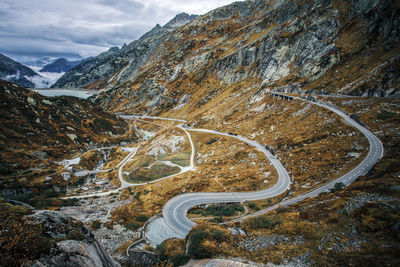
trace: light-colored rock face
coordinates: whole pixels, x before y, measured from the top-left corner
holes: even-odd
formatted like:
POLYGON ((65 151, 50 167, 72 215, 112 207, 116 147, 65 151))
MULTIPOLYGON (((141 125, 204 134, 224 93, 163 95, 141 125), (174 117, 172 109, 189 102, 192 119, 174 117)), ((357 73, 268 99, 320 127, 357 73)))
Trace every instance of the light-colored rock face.
POLYGON ((32 223, 42 225, 49 236, 55 241, 60 240, 50 249, 50 253, 47 255, 42 255, 31 265, 36 267, 53 266, 91 266, 95 267, 99 266, 116 267, 121 265, 116 263, 92 235, 89 230, 80 223, 70 217, 54 211, 40 210, 26 216, 26 218, 32 223))
POLYGON ((31 267, 58 266, 69 266, 96 267, 100 266, 115 267, 121 266, 116 262, 108 255, 97 241, 90 242, 71 240, 67 240, 56 243, 57 248, 52 250, 55 255, 45 256, 35 262, 31 267))
POLYGON ((67 254, 74 255, 69 257, 69 262, 79 264, 79 266, 94 266, 92 267, 99 266, 118 266, 118 264, 113 261, 108 255, 106 255, 104 251, 96 241, 92 244, 80 241, 70 240, 65 240, 67 241, 62 241, 57 244, 58 249, 67 254), (109 258, 107 260, 104 258, 109 258))

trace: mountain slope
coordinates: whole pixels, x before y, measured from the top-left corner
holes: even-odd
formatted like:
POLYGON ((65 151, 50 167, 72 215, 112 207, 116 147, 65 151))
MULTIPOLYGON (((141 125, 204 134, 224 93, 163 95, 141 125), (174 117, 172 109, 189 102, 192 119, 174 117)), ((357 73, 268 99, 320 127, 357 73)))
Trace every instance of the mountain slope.
POLYGON ((75 67, 81 63, 81 61, 69 61, 63 58, 60 58, 51 63, 44 66, 40 71, 41 72, 58 72, 56 73, 66 72, 75 67))
MULTIPOLYGON (((88 87, 95 86, 103 90, 97 101, 109 110, 128 112, 158 112, 178 105, 181 98, 187 95, 198 95, 199 99, 206 100, 225 90, 229 86, 243 82, 250 86, 297 92, 336 93, 364 96, 399 96, 399 26, 399 4, 395 1, 355 1, 350 3, 341 1, 273 1, 269 2, 257 0, 236 3, 215 10, 183 26, 162 35, 153 35, 152 47, 143 45, 141 50, 127 62, 115 69, 115 73, 111 75, 112 69, 107 67, 107 75, 100 75, 92 80, 88 87), (214 84, 212 91, 210 84, 214 84)), ((105 66, 117 61, 108 61, 101 66, 105 66)), ((161 28, 155 28, 152 32, 157 32, 161 28)))
MULTIPOLYGON (((60 169, 54 161, 59 161, 81 149, 96 145, 116 143, 127 139, 121 135, 127 132, 129 128, 125 121, 105 112, 100 108, 85 100, 72 97, 45 97, 35 92, 5 81, 0 81, 0 96, 2 100, 0 107, 1 120, 0 141, 0 153, 1 171, 0 188, 4 188, 34 184, 41 181, 49 171, 60 169)), ((132 141, 136 137, 132 135, 132 141)))
POLYGON ((35 78, 40 78, 40 75, 28 67, 21 64, 1 54, 0 55, 0 78, 8 81, 13 82, 25 87, 34 88, 35 84, 31 80, 35 78))
POLYGON ((110 83, 116 83, 115 79, 109 80, 112 74, 121 71, 117 78, 121 81, 128 81, 139 69, 143 65, 151 58, 156 51, 159 45, 161 44, 165 34, 177 27, 181 26, 196 18, 196 15, 188 15, 183 13, 178 15, 163 27, 157 24, 153 29, 145 34, 138 40, 133 42, 126 46, 124 46, 120 49, 116 47, 111 48, 107 51, 93 58, 88 59, 70 71, 64 74, 52 87, 78 87, 101 88, 110 83))

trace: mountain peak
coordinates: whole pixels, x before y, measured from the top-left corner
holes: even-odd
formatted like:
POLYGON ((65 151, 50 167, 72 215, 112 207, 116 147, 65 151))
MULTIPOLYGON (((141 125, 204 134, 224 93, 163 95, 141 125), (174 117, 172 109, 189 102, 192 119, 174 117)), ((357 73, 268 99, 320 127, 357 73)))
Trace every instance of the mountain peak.
POLYGON ((82 60, 74 61, 68 61, 67 59, 63 58, 59 58, 53 62, 49 64, 48 64, 41 69, 40 72, 45 72, 60 73, 65 72, 73 68, 78 65, 81 61, 82 60))
POLYGON ((184 12, 177 14, 175 17, 166 24, 165 23, 164 28, 176 28, 184 25, 199 17, 199 15, 190 15, 184 12))
POLYGON ((112 52, 118 53, 120 49, 119 48, 115 46, 115 47, 108 48, 110 49, 107 51, 112 52))

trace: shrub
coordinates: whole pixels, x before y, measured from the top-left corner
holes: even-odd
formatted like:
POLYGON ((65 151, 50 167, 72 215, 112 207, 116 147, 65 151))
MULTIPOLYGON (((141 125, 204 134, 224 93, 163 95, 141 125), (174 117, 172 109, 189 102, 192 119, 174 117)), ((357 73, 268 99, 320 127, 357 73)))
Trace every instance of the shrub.
POLYGON ((331 193, 342 190, 345 186, 342 182, 338 182, 340 183, 335 183, 334 188, 331 188, 330 191, 331 193))
POLYGON ((167 260, 165 245, 166 244, 166 240, 164 241, 158 245, 156 247, 156 251, 158 254, 160 258, 160 260, 164 261, 167 260))
POLYGON ((206 208, 204 212, 200 211, 202 210, 196 211, 196 210, 191 213, 196 214, 200 214, 200 213, 204 216, 212 215, 215 216, 233 216, 237 210, 238 211, 243 212, 244 210, 243 206, 239 205, 236 205, 230 204, 228 205, 211 205, 206 208))
POLYGON ((146 222, 149 218, 145 215, 139 215, 136 219, 137 221, 142 222, 146 222))
POLYGON ((281 223, 280 217, 278 216, 257 216, 259 217, 254 217, 247 219, 244 223, 245 227, 252 229, 263 228, 273 228, 277 225, 281 223))
POLYGON ((212 233, 212 237, 218 241, 220 242, 224 239, 226 238, 226 234, 223 231, 219 230, 213 230, 212 233))
POLYGON ((43 194, 46 198, 58 197, 59 194, 53 190, 51 189, 46 189, 43 194))
POLYGON ((261 209, 254 203, 250 203, 248 204, 249 208, 250 208, 257 211, 261 209))
POLYGON ((83 185, 85 181, 84 177, 80 176, 82 177, 79 177, 77 181, 72 184, 75 186, 83 185))
POLYGON ((140 226, 141 225, 135 222, 131 222, 129 223, 125 226, 125 227, 130 230, 135 230, 139 228, 140 226))
POLYGON ((188 251, 190 256, 191 255, 197 259, 208 258, 212 256, 212 252, 206 249, 202 244, 204 240, 210 237, 210 233, 206 231, 202 228, 197 228, 199 229, 194 229, 192 233, 190 235, 188 240, 189 242, 188 251))
POLYGON ((216 227, 212 227, 208 228, 202 226, 194 229, 189 233, 187 240, 187 244, 188 255, 196 259, 208 258, 218 253, 218 244, 222 242, 223 240, 227 238, 227 234, 221 229, 216 227))
POLYGON ((383 110, 385 111, 382 111, 380 114, 379 112, 378 119, 383 120, 390 119, 396 117, 396 113, 391 112, 387 111, 383 110))
MULTIPOLYGON (((178 255, 185 255, 185 241, 186 240, 182 239, 172 238, 174 239, 169 239, 164 241, 156 247, 156 251, 159 255, 160 259, 163 261, 167 260, 169 261, 173 260, 174 257, 178 255)), ((173 265, 176 266, 180 266, 178 265, 173 265)))
POLYGON ((215 138, 210 138, 212 139, 208 140, 206 144, 209 145, 217 141, 217 139, 215 138))
POLYGON ((219 216, 214 218, 210 221, 212 221, 217 223, 221 223, 223 220, 222 216, 219 216))
POLYGON ((101 222, 98 220, 96 220, 92 222, 92 228, 97 229, 101 228, 101 222))
POLYGON ((277 210, 278 213, 283 213, 288 211, 289 209, 286 207, 279 207, 277 210))
POLYGON ((10 170, 9 169, 5 164, 1 163, 0 164, 0 174, 5 175, 10 173, 10 170))
POLYGON ((183 254, 178 254, 176 255, 172 258, 173 267, 174 266, 179 266, 184 265, 190 260, 190 256, 183 254))

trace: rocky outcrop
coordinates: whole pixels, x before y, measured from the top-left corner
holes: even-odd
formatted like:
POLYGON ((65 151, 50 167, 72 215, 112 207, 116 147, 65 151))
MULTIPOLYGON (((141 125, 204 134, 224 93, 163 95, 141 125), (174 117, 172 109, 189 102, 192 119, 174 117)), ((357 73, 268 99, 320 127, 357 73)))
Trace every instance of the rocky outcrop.
MULTIPOLYGON (((115 71, 115 66, 117 69, 120 65, 111 66, 117 62, 117 61, 114 62, 119 51, 114 48, 110 48, 110 50, 102 53, 96 57, 90 58, 85 61, 77 66, 72 70, 66 73, 52 85, 52 88, 68 87, 72 88, 76 88, 85 87, 94 82, 106 77, 115 71), (110 62, 113 61, 113 63, 110 62)), ((123 61, 118 63, 123 64, 123 61)))
POLYGON ((52 266, 96 266, 116 267, 120 265, 113 260, 96 240, 90 230, 79 221, 55 211, 41 210, 35 210, 22 206, 16 206, 0 202, 1 213, 0 228, 0 264, 3 266, 33 266, 37 267, 52 266))
POLYGON ((247 238, 242 240, 239 244, 239 246, 240 246, 247 250, 251 251, 255 251, 284 243, 290 243, 296 245, 297 245, 301 244, 305 242, 305 239, 301 236, 300 236, 293 240, 285 236, 279 235, 273 235, 269 236, 260 236, 247 238))
POLYGON ((60 240, 50 250, 49 255, 43 255, 31 265, 37 267, 52 266, 103 266, 110 267, 119 266, 106 252, 102 246, 94 239, 90 231, 79 222, 72 219, 57 212, 49 211, 35 211, 32 215, 28 215, 27 218, 31 223, 43 225, 45 233, 55 240, 60 240), (70 239, 68 238, 73 238, 78 240, 70 239))
POLYGON ((139 250, 132 250, 132 248, 129 252, 129 257, 122 263, 124 266, 145 267, 156 266, 158 262, 159 263, 161 262, 159 257, 158 254, 152 252, 139 250))
POLYGON ((81 241, 70 240, 62 241, 57 243, 55 248, 50 251, 50 255, 44 256, 39 259, 32 264, 32 267, 57 266, 77 266, 94 267, 98 266, 111 267, 121 266, 111 258, 105 251, 102 247, 96 240, 92 239, 93 240, 81 241))

